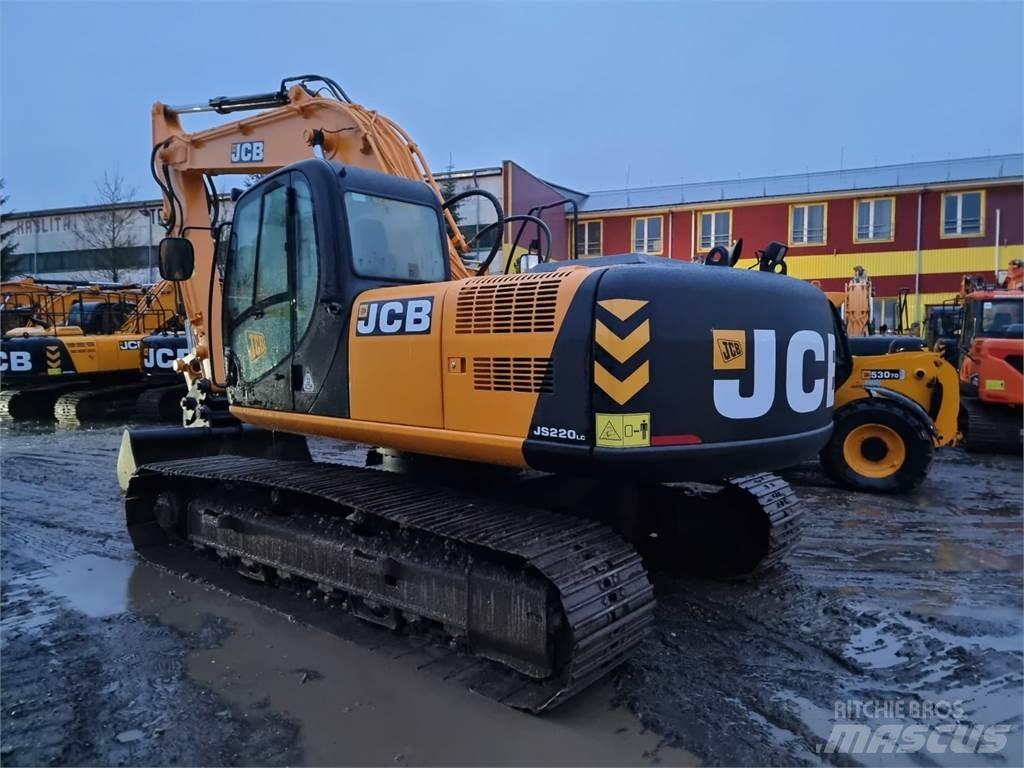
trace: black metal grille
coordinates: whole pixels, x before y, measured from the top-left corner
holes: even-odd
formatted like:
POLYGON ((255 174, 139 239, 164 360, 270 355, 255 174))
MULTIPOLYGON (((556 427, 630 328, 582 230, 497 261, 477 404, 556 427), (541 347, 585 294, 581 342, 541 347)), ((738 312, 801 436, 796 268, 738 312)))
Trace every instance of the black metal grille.
POLYGON ((550 357, 474 357, 473 362, 473 372, 474 388, 478 390, 537 393, 553 393, 553 372, 550 357))
POLYGON ((521 333, 554 332, 557 300, 559 287, 567 273, 561 272, 485 277, 467 281, 460 290, 456 306, 455 333, 460 334, 521 333))

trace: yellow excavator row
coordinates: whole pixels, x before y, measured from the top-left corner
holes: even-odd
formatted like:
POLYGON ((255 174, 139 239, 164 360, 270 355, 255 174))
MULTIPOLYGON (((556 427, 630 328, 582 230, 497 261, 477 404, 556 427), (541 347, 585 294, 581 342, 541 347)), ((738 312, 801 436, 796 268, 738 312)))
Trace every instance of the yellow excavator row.
POLYGON ((184 390, 170 365, 156 366, 157 349, 185 350, 186 341, 172 283, 162 282, 152 287, 42 283, 26 280, 3 284, 2 316, 5 333, 0 342, 0 418, 15 420, 56 418, 60 423, 73 423, 116 415, 130 417, 138 412, 146 418, 167 415, 184 390))

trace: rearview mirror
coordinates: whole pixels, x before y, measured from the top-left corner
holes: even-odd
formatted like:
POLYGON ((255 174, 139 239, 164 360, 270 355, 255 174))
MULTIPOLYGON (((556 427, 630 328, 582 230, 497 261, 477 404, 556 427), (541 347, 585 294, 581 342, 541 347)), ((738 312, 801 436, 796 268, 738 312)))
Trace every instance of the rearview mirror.
POLYGON ((166 280, 175 281, 184 281, 192 277, 194 269, 194 252, 192 244, 189 239, 178 237, 167 237, 161 241, 159 249, 159 269, 161 277, 166 280))

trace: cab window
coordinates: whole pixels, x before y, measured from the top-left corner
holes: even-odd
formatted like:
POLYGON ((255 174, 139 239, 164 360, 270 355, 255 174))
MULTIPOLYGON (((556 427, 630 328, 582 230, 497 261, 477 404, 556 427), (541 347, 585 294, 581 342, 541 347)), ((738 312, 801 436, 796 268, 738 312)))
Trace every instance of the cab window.
POLYGON ((350 191, 344 194, 349 227, 354 270, 363 277, 410 282, 440 282, 446 278, 446 258, 442 248, 440 223, 436 210, 428 206, 350 191))
POLYGON ((263 209, 256 260, 256 282, 253 304, 287 292, 287 262, 286 258, 287 232, 287 214, 288 210, 287 187, 279 186, 266 193, 263 197, 263 209))
POLYGON ((303 177, 296 173, 293 177, 293 187, 295 194, 295 224, 296 260, 295 279, 296 343, 300 340, 309 324, 315 304, 318 278, 318 251, 311 189, 303 177))
POLYGON ((240 202, 235 212, 229 258, 231 262, 231 279, 226 286, 226 303, 230 317, 235 317, 252 304, 256 252, 260 225, 260 212, 262 196, 250 196, 240 202))
POLYGON ((226 277, 227 341, 236 362, 239 382, 254 383, 286 359, 291 354, 292 320, 291 304, 288 286, 288 186, 278 183, 241 201, 236 211, 232 231, 233 245, 229 253, 226 277))
POLYGON ((1003 300, 1001 301, 985 301, 982 306, 980 336, 994 338, 1015 338, 1024 335, 1024 301, 1016 300, 1003 300))

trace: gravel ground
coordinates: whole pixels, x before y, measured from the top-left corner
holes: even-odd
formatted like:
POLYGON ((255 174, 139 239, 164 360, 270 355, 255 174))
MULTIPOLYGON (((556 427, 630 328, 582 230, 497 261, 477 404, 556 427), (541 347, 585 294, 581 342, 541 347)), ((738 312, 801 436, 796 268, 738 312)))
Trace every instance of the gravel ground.
POLYGON ((1 485, 0 758, 5 765, 285 764, 805 764, 1022 765, 1022 549, 1021 462, 1015 457, 972 457, 954 449, 941 452, 926 484, 912 496, 882 498, 839 491, 812 466, 787 473, 807 505, 804 539, 788 565, 755 584, 688 581, 654 576, 659 599, 655 632, 614 677, 544 719, 513 712, 431 674, 414 647, 351 620, 325 626, 255 604, 242 589, 233 595, 136 561, 122 523, 114 470, 120 427, 76 430, 4 426, 0 432, 1 485), (927 725, 947 734, 922 750, 900 753, 877 741, 867 755, 829 748, 835 722, 863 725, 927 725), (1006 743, 996 752, 981 754, 993 732, 1006 743), (983 736, 957 741, 955 726, 983 736))

